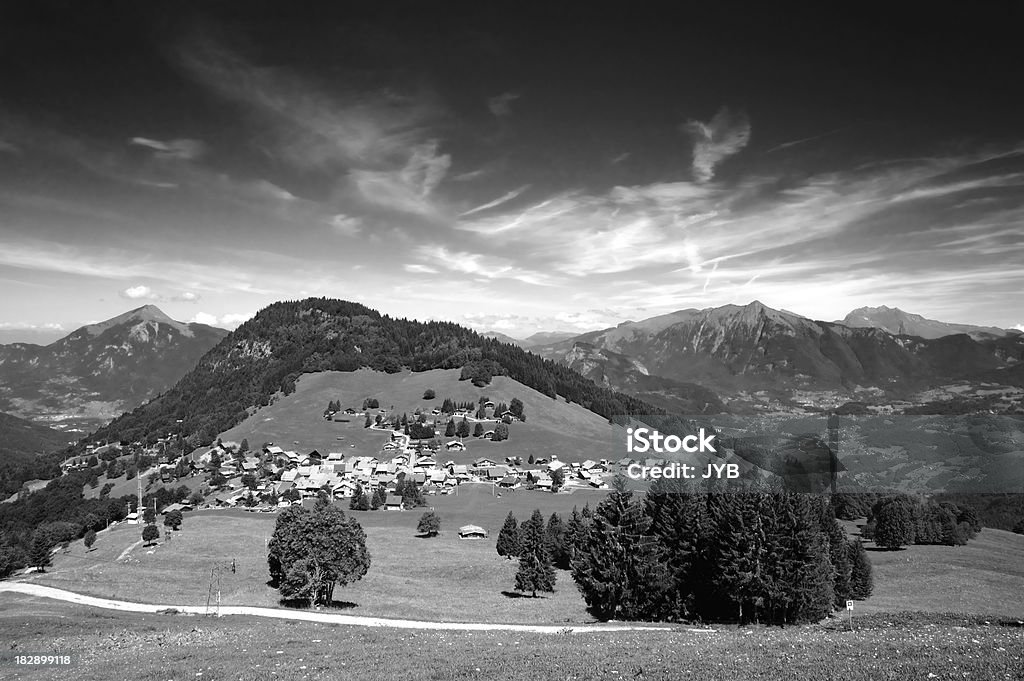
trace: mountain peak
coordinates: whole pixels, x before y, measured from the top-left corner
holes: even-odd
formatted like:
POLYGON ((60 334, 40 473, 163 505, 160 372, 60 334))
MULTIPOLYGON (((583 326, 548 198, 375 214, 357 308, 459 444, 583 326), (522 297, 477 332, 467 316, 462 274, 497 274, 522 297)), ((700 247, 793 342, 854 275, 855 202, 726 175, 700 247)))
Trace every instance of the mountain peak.
POLYGON ((169 326, 174 328, 187 337, 191 337, 193 333, 187 324, 174 320, 155 305, 147 304, 98 323, 85 326, 80 329, 91 336, 97 336, 118 325, 152 322, 169 326))

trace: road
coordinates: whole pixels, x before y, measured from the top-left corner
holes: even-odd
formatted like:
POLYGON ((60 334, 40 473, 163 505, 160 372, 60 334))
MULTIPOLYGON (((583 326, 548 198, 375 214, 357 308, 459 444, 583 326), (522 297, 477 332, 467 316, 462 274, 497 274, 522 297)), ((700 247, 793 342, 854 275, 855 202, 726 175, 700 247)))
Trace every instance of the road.
MULTIPOLYGON (((671 630, 675 627, 637 626, 622 624, 566 625, 535 625, 488 623, 440 622, 382 618, 296 610, 243 606, 220 606, 219 611, 220 616, 241 615, 369 627, 383 627, 401 629, 472 631, 505 631, 549 634, 607 632, 642 630, 671 630)), ((6 592, 53 599, 88 606, 119 611, 143 613, 155 613, 168 610, 201 615, 211 612, 204 606, 154 605, 99 598, 42 585, 20 582, 0 582, 0 593, 6 592)))

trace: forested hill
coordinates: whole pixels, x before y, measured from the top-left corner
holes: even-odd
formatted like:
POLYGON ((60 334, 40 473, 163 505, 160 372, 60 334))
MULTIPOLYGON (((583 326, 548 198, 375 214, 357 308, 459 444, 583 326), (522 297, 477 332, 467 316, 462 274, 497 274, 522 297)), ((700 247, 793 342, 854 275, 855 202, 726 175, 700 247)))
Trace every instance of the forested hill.
POLYGON ((212 442, 217 434, 241 422, 252 408, 267 405, 276 393, 291 393, 300 374, 329 370, 350 371, 365 367, 392 373, 408 368, 414 371, 460 368, 469 380, 489 381, 490 375, 506 375, 549 396, 560 395, 606 417, 618 414, 656 414, 665 412, 644 401, 601 387, 568 368, 450 322, 422 322, 390 318, 360 304, 332 299, 308 299, 271 304, 220 342, 201 359, 198 365, 170 390, 97 431, 91 439, 141 440, 169 433, 180 433, 196 446, 212 442))

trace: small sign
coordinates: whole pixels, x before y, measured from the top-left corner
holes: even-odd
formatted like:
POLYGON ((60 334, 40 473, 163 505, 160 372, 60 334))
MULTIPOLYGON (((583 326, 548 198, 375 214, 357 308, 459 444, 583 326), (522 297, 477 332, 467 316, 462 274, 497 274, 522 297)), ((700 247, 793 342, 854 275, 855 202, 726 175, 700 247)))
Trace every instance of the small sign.
POLYGON ((852 600, 847 600, 846 603, 846 609, 852 611, 854 607, 854 601, 852 600))

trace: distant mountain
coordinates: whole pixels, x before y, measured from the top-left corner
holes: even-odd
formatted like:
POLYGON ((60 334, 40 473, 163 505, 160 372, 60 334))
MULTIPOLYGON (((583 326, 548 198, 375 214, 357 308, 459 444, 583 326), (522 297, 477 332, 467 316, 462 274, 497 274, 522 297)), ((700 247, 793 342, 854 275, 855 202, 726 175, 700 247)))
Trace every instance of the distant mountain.
POLYGON ((622 354, 581 342, 576 342, 562 360, 569 367, 598 384, 626 393, 631 394, 674 413, 688 415, 721 413, 726 407, 714 392, 700 385, 682 382, 659 376, 651 375, 641 363, 622 354))
POLYGON ((195 323, 184 323, 171 319, 155 306, 147 305, 102 322, 82 327, 48 346, 19 343, 0 346, 0 409, 31 420, 48 422, 64 428, 91 428, 135 407, 170 387, 198 362, 201 357, 228 334, 226 330, 195 323))
POLYGON ((488 331, 480 333, 483 337, 495 339, 500 342, 522 347, 524 346, 524 342, 520 340, 496 331, 488 331))
POLYGON ((393 374, 406 368, 415 371, 461 368, 460 375, 484 385, 495 375, 504 375, 549 397, 562 396, 605 418, 621 414, 657 414, 664 411, 639 399, 597 385, 567 367, 449 322, 421 322, 391 318, 358 303, 320 298, 271 304, 226 337, 170 390, 97 431, 95 438, 135 440, 159 433, 180 433, 192 447, 211 442, 216 436, 243 421, 256 410, 295 390, 300 375, 325 371, 353 371, 362 367, 393 374))
POLYGON ((53 457, 43 457, 67 447, 70 437, 66 434, 55 430, 5 413, 0 413, 0 499, 18 491, 25 480, 36 478, 48 478, 58 474, 59 470, 53 462, 53 457))
POLYGON ((525 347, 530 347, 546 345, 560 342, 581 335, 577 332, 537 332, 524 339, 520 343, 525 347))
POLYGON ((949 323, 928 319, 920 315, 909 313, 894 307, 878 306, 880 307, 864 307, 853 310, 843 319, 835 322, 853 328, 878 328, 895 335, 904 335, 915 336, 927 339, 934 339, 957 334, 967 334, 977 340, 1008 335, 1009 331, 996 327, 987 327, 949 323))
POLYGON ((979 340, 961 335, 930 339, 900 337, 877 328, 852 328, 842 324, 814 321, 789 312, 774 310, 757 301, 745 306, 730 305, 700 310, 690 309, 582 335, 538 350, 545 358, 572 364, 580 343, 619 354, 642 365, 650 375, 707 386, 722 396, 748 390, 828 389, 873 386, 899 390, 932 386, 948 380, 993 375, 1013 380, 1020 372, 1006 371, 1024 359, 1024 338, 1017 336, 979 340))

